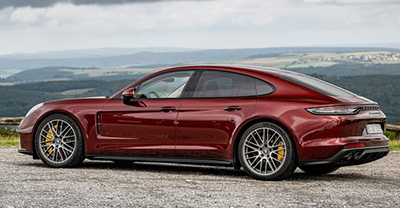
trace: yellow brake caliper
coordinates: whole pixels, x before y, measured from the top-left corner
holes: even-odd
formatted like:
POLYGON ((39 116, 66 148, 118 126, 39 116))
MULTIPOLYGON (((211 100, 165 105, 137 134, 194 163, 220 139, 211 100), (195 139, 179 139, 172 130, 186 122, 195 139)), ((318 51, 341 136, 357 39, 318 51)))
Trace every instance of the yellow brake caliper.
MULTIPOLYGON (((56 124, 53 128, 48 130, 46 137, 46 141, 48 141, 50 142, 46 143, 46 145, 50 145, 51 144, 50 140, 53 140, 54 139, 52 135, 52 132, 51 131, 55 132, 55 131, 57 127, 57 126, 56 124)), ((50 147, 49 149, 49 153, 52 154, 53 148, 54 147, 50 147)))
POLYGON ((285 153, 285 149, 284 151, 283 146, 284 148, 283 144, 285 143, 281 142, 280 141, 279 145, 282 145, 278 147, 278 150, 281 149, 283 150, 278 151, 278 154, 277 159, 280 161, 282 161, 285 153))

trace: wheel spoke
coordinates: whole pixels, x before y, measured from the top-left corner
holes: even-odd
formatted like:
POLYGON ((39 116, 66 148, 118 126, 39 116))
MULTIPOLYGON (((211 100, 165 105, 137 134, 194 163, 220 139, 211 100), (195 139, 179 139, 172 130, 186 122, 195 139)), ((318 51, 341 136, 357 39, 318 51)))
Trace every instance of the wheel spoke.
POLYGON ((46 146, 51 145, 54 143, 52 140, 51 140, 47 141, 43 141, 39 143, 46 146), (52 144, 47 144, 50 143, 52 144))
POLYGON ((258 150, 259 148, 258 147, 254 147, 247 144, 244 145, 249 148, 254 150, 258 150))
POLYGON ((282 155, 276 152, 271 152, 271 154, 274 154, 278 156, 283 157, 285 155, 282 155))
POLYGON ((62 151, 60 151, 61 148, 58 149, 58 150, 60 153, 59 154, 62 162, 64 159, 64 157, 62 155, 62 151))
POLYGON ((67 151, 70 153, 72 153, 72 151, 66 148, 63 149, 67 151))
POLYGON ((245 155, 251 154, 259 151, 257 150, 253 150, 255 151, 246 152, 245 155))
POLYGON ((52 130, 52 126, 51 128, 50 123, 47 124, 47 125, 49 129, 49 132, 54 140, 55 136, 52 130))
POLYGON ((69 125, 64 129, 63 130, 60 134, 60 136, 64 136, 68 135, 69 131, 72 129, 69 125), (67 129, 68 131, 65 133, 64 133, 67 129))
POLYGON ((275 152, 279 154, 280 151, 284 151, 287 149, 285 148, 279 148, 281 149, 271 150, 271 152, 275 153, 275 152))
MULTIPOLYGON (((251 136, 253 139, 257 144, 256 146, 261 146, 257 140, 252 133, 251 136)), ((250 142, 249 140, 248 142, 250 142)))
POLYGON ((268 137, 268 146, 270 144, 273 137, 275 136, 276 132, 274 134, 273 133, 271 137, 268 137))
POLYGON ((54 148, 54 156, 53 157, 54 161, 57 161, 58 152, 57 148, 54 148))
POLYGON ((264 146, 264 139, 259 135, 258 131, 255 131, 258 137, 261 141, 261 145, 259 146, 264 146))
POLYGON ((277 162, 279 162, 280 165, 282 162, 283 161, 280 161, 277 159, 273 157, 271 157, 271 159, 277 162))

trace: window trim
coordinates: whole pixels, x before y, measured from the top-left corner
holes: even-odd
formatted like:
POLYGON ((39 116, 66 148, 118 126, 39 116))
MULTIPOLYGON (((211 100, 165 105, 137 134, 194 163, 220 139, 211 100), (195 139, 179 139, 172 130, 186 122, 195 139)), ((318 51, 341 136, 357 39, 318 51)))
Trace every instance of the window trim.
MULTIPOLYGON (((137 83, 132 85, 125 89, 134 88, 138 86, 144 82, 157 76, 160 76, 165 74, 170 73, 181 71, 193 71, 193 72, 187 83, 187 84, 183 90, 181 96, 177 98, 151 98, 139 99, 142 100, 158 100, 185 99, 220 99, 233 98, 231 99, 240 98, 255 98, 272 94, 276 92, 276 87, 272 84, 269 82, 254 76, 232 71, 221 70, 215 69, 206 69, 192 68, 194 69, 177 70, 165 72, 148 78, 148 79, 141 81, 143 82, 137 83), (215 71, 220 72, 231 73, 249 77, 259 80, 265 83, 271 87, 272 91, 268 93, 264 94, 257 95, 239 96, 216 97, 192 97, 194 96, 194 92, 204 71, 215 71), (193 89, 192 91, 188 91, 188 89, 193 89)), ((119 95, 114 97, 113 99, 120 100, 122 99, 121 95, 123 94, 121 92, 119 95)))
MULTIPOLYGON (((143 82, 133 84, 125 89, 136 88, 139 86, 143 83, 158 76, 161 76, 169 73, 180 72, 191 71, 193 72, 188 80, 186 85, 182 92, 181 96, 176 98, 141 98, 136 100, 162 100, 181 99, 185 99, 184 95, 186 95, 186 90, 192 79, 198 72, 197 70, 193 69, 189 69, 185 70, 181 70, 169 71, 152 76, 147 79, 142 81, 143 82)), ((121 93, 114 97, 113 100, 122 100, 122 96, 121 98, 123 92, 121 92, 121 93)))

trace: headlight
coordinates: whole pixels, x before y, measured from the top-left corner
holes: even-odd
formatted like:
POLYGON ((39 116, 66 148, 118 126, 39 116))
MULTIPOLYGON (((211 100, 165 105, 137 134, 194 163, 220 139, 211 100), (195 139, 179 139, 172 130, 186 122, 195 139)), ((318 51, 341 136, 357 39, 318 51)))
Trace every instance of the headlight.
POLYGON ((43 106, 43 103, 40 103, 36 105, 29 110, 25 117, 27 117, 37 110, 38 109, 43 106))
POLYGON ((307 108, 305 109, 308 111, 313 114, 322 115, 352 115, 357 113, 359 109, 358 108, 357 106, 327 106, 325 107, 307 108))

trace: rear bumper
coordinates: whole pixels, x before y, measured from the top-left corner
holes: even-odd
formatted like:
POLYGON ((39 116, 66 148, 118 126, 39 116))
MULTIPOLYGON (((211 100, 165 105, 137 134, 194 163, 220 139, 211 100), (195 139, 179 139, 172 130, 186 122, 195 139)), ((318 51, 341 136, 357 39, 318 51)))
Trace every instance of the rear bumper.
POLYGON ((299 167, 312 166, 332 166, 339 167, 352 165, 356 165, 368 163, 379 159, 387 155, 389 151, 389 146, 375 146, 371 147, 367 147, 355 148, 343 149, 336 154, 332 157, 327 159, 309 160, 299 162, 299 167))

